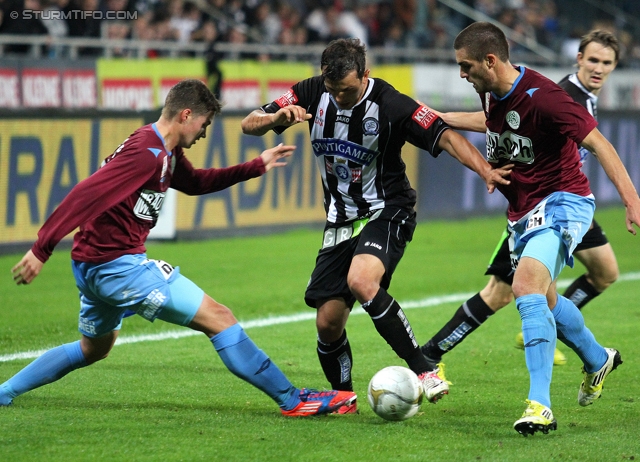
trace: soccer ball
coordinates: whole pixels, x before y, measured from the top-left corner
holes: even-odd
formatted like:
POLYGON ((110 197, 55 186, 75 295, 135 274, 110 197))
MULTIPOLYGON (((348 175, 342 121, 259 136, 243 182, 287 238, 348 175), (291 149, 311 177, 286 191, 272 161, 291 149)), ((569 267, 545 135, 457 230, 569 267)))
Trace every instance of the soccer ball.
POLYGON ((406 367, 396 366, 389 366, 377 372, 372 378, 368 387, 368 401, 373 411, 379 416, 386 420, 395 421, 405 420, 415 415, 418 411, 423 399, 424 393, 422 384, 415 373, 406 367))

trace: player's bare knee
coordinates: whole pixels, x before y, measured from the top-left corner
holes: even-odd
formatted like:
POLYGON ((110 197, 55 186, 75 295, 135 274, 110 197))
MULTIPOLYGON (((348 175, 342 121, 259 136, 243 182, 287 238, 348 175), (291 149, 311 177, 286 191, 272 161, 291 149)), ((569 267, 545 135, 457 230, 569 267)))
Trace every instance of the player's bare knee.
POLYGON ((110 351, 103 352, 99 352, 93 351, 95 352, 91 352, 88 356, 85 353, 85 358, 87 365, 90 365, 97 362, 107 358, 109 354, 110 351))
POLYGON ((514 280, 512 287, 512 290, 514 297, 518 298, 519 297, 531 293, 531 291, 526 281, 518 281, 514 280))
POLYGON ((93 339, 93 341, 85 341, 81 342, 81 348, 87 365, 89 365, 107 358, 116 339, 114 337, 113 343, 108 340, 102 339, 93 339))
POLYGON ((379 289, 379 284, 368 277, 357 273, 354 274, 350 273, 347 279, 347 283, 351 292, 361 304, 374 298, 379 289))
POLYGON ((324 316, 325 317, 316 317, 316 326, 318 333, 321 337, 328 336, 333 336, 337 332, 341 332, 342 328, 343 328, 341 320, 324 316))
POLYGON ((503 293, 499 293, 495 298, 491 299, 487 305, 495 312, 503 308, 509 304, 513 299, 513 292, 506 293, 508 294, 503 293))
POLYGON ((188 327, 204 333, 210 337, 237 323, 237 319, 229 308, 217 302, 206 294, 203 299, 202 303, 188 327))
POLYGON ((196 315, 200 314, 212 316, 223 317, 233 316, 232 312, 229 308, 222 304, 216 301, 208 295, 205 294, 201 304, 196 315))
POLYGON ((619 276, 619 271, 617 266, 614 268, 607 268, 602 271, 587 274, 587 279, 595 288, 598 292, 602 292, 614 283, 616 282, 619 276))
POLYGON ((319 339, 325 343, 329 343, 337 340, 341 337, 344 330, 344 323, 342 319, 343 318, 323 316, 318 316, 316 319, 316 326, 319 339))
POLYGON ((513 299, 513 291, 511 285, 510 285, 494 276, 487 285, 480 293, 483 300, 493 312, 497 311, 508 305, 513 299))

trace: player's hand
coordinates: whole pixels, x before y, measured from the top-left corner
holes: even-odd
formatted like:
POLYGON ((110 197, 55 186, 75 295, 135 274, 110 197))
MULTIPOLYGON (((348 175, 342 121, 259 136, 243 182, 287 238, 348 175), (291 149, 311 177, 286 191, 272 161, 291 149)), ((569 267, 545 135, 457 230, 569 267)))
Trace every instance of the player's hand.
POLYGON ((507 164, 505 165, 488 171, 485 180, 489 194, 493 193, 495 189, 498 184, 506 185, 510 185, 510 180, 507 179, 511 172, 515 164, 507 164))
POLYGON ((640 198, 639 198, 626 206, 626 224, 628 231, 634 235, 636 235, 636 231, 632 224, 635 224, 640 229, 640 198))
POLYGON ((267 170, 268 172, 271 168, 285 166, 287 162, 281 162, 278 160, 291 156, 296 146, 292 145, 283 145, 281 142, 280 144, 270 149, 263 151, 260 156, 264 163, 266 172, 267 170))
POLYGON ((305 109, 299 106, 293 105, 289 105, 291 106, 286 106, 280 109, 274 114, 273 119, 274 126, 291 126, 311 119, 312 115, 307 113, 305 109))
POLYGON ((44 264, 35 256, 30 249, 19 262, 12 269, 13 278, 17 285, 25 284, 29 284, 40 272, 44 264))

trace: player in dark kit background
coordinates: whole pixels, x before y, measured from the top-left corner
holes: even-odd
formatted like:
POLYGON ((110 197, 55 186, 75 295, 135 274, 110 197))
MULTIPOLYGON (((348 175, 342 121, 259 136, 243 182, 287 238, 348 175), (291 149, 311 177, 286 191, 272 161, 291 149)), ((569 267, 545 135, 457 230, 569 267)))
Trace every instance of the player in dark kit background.
MULTIPOLYGON (((513 299, 512 284, 514 271, 511 264, 508 240, 508 230, 505 230, 492 256, 486 272, 491 277, 483 289, 461 305, 451 319, 422 348, 423 353, 434 362, 440 362, 444 354, 450 351, 483 323, 495 312, 508 305, 513 299)), ((618 61, 619 47, 617 39, 610 32, 595 30, 584 36, 581 41, 577 58, 578 71, 564 77, 559 84, 573 99, 587 109, 592 116, 597 119, 597 104, 598 96, 609 75, 615 68, 618 61)), ((585 265, 587 272, 576 279, 566 290, 563 296, 569 299, 580 309, 610 286, 617 279, 619 272, 615 254, 602 229, 594 219, 589 229, 574 251, 574 256, 585 265)), ((566 356, 557 348, 554 353, 554 365, 566 364, 566 356)), ((586 148, 579 145, 580 163, 590 154, 586 148)), ((446 121, 461 115, 454 113, 442 113, 435 111, 446 121)), ((521 332, 516 338, 516 346, 525 349, 521 332)))
POLYGON ((601 396, 604 379, 622 362, 618 350, 601 347, 584 323, 581 312, 571 300, 556 293, 555 281, 565 265, 573 263, 572 253, 592 223, 595 201, 586 176, 582 173, 578 144, 588 149, 599 161, 616 188, 626 208, 626 228, 633 234, 640 221, 640 198, 625 168, 613 147, 596 128, 597 123, 584 107, 577 103, 558 85, 536 72, 523 66, 513 66, 509 61, 509 46, 504 34, 497 26, 480 21, 467 27, 455 38, 454 47, 461 77, 471 83, 480 97, 483 110, 476 113, 450 113, 446 119, 456 128, 487 133, 487 158, 496 168, 508 162, 513 165, 510 185, 496 185, 509 201, 508 214, 509 246, 514 273, 512 287, 521 320, 530 385, 526 411, 514 424, 515 430, 524 435, 555 430, 557 425, 551 409, 550 388, 556 339, 560 339, 578 354, 583 363, 584 377, 578 391, 578 404, 588 406, 601 396))
POLYGON ((206 129, 222 106, 200 80, 183 80, 169 91, 159 120, 136 131, 109 156, 98 171, 74 187, 43 225, 33 246, 12 270, 16 284, 30 284, 39 273, 60 240, 79 226, 71 252, 73 272, 80 295, 79 329, 81 340, 49 350, 0 386, 0 406, 10 405, 14 398, 33 389, 60 379, 68 373, 106 358, 117 339, 125 311, 130 310, 152 322, 157 318, 204 333, 208 337, 224 363, 232 373, 263 391, 277 403, 285 416, 305 416, 337 412, 342 407, 349 407, 356 398, 355 393, 340 391, 317 391, 295 388, 269 357, 252 342, 227 307, 217 302, 167 262, 147 258, 144 244, 151 228, 155 226, 168 187, 192 195, 206 194, 261 175, 272 168, 286 165, 280 160, 291 155, 295 147, 280 145, 265 151, 252 161, 226 168, 195 169, 184 154, 184 150, 206 136, 206 129))
MULTIPOLYGON (((405 174, 405 165, 401 157, 401 149, 406 141, 437 157, 443 149, 481 176, 491 193, 497 183, 508 184, 509 166, 494 171, 473 146, 426 107, 397 91, 385 81, 372 78, 365 64, 365 47, 356 39, 340 39, 330 43, 321 57, 321 75, 299 82, 277 100, 249 114, 242 122, 243 132, 261 136, 271 129, 280 134, 289 126, 306 121, 309 125, 311 142, 323 183, 324 201, 327 218, 321 247, 305 296, 306 303, 317 310, 318 356, 326 377, 335 389, 352 390, 351 372, 353 360, 345 326, 356 299, 368 313, 381 336, 421 379, 428 401, 435 402, 449 391, 441 370, 434 364, 428 363, 419 348, 409 322, 400 306, 387 291, 394 271, 412 237, 416 224, 414 206, 417 197, 405 174)), ((346 412, 356 412, 355 406, 346 412)))

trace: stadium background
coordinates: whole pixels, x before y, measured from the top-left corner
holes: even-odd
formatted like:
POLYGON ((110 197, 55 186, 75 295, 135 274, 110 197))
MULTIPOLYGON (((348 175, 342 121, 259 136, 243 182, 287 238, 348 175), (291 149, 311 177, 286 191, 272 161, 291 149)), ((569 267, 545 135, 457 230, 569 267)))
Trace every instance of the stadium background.
MULTIPOLYGON (((345 25, 339 36, 357 30, 369 45, 373 77, 386 79, 401 91, 441 109, 478 110, 478 96, 458 75, 449 42, 459 28, 474 19, 493 19, 503 26, 511 41, 514 61, 529 65, 556 81, 568 73, 577 50, 575 36, 593 27, 608 27, 619 35, 624 49, 619 69, 612 74, 599 99, 600 129, 616 147, 637 188, 640 184, 640 159, 637 149, 640 119, 640 77, 637 73, 639 16, 636 2, 565 1, 491 1, 461 2, 455 0, 419 2, 321 2, 314 8, 304 2, 229 2, 193 3, 175 0, 170 3, 121 2, 136 20, 102 21, 99 35, 73 36, 70 23, 66 35, 52 33, 52 11, 75 11, 53 3, 41 6, 46 31, 38 35, 32 18, 17 30, 9 15, 15 11, 24 12, 25 3, 2 3, 0 79, 0 251, 7 252, 30 246, 41 224, 73 186, 98 168, 99 164, 138 126, 154 121, 170 87, 182 78, 199 78, 210 83, 225 104, 222 115, 215 120, 205 141, 189 151, 188 156, 197 167, 221 167, 248 160, 281 141, 299 146, 287 168, 218 193, 195 198, 178 195, 168 196, 161 221, 152 236, 158 238, 197 238, 277 231, 294 226, 319 226, 323 221, 322 192, 305 126, 294 127, 281 136, 251 137, 242 135, 239 121, 251 110, 278 97, 295 82, 315 74, 324 38, 309 39, 314 16, 319 8, 327 21, 336 10, 345 25), (392 24, 403 23, 401 39, 390 40, 391 25, 381 37, 383 6, 391 6, 392 24), (306 43, 283 43, 282 32, 302 24, 308 29, 306 43), (193 29, 189 40, 160 36, 164 24, 181 31, 190 16, 193 29), (209 41, 197 34, 214 23, 217 37, 209 41), (256 12, 266 4, 272 9, 262 22, 255 23, 256 12), (267 25, 279 21, 280 35, 271 40, 267 25), (128 29, 130 34, 116 39, 111 29, 119 25, 128 29), (154 36, 135 35, 142 22, 154 36), (581 10, 580 19, 572 19, 570 12, 581 10), (405 13, 414 12, 409 25, 405 13), (509 11, 517 20, 508 22, 509 11), (244 40, 235 36, 244 30, 244 40)), ((411 182, 418 191, 419 219, 452 218, 503 212, 506 203, 500 194, 487 195, 479 179, 445 155, 435 160, 407 144, 403 153, 411 182)), ((600 206, 620 203, 616 191, 593 159, 585 167, 600 206)), ((467 133, 470 140, 484 153, 484 135, 467 133)), ((105 12, 119 7, 111 0, 95 7, 105 12)))
MULTIPOLYGON (((447 375, 454 383, 451 396, 436 406, 423 407, 421 415, 398 425, 381 420, 363 403, 350 419, 281 420, 272 401, 228 372, 205 338, 167 323, 149 323, 136 316, 129 319, 109 360, 26 395, 0 415, 0 461, 132 460, 130 461, 225 460, 225 461, 393 461, 442 460, 527 461, 544 454, 546 460, 638 460, 638 237, 628 235, 622 206, 599 211, 598 216, 614 245, 622 277, 585 313, 599 340, 624 352, 624 368, 614 374, 600 403, 583 409, 574 402, 581 364, 576 356, 564 368, 555 368, 553 394, 560 430, 542 438, 522 438, 510 426, 521 410, 529 382, 521 351, 512 347, 520 323, 516 309, 506 309, 447 356, 447 375)), ((155 5, 149 30, 136 25, 133 40, 102 37, 100 27, 66 35, 43 34, 34 25, 17 34, 6 30, 6 13, 13 0, 0 0, 0 264, 7 276, 0 279, 0 377, 10 377, 47 347, 77 340, 77 296, 66 250, 55 251, 35 285, 29 288, 15 285, 8 274, 20 255, 1 253, 29 247, 41 222, 71 187, 98 166, 135 127, 157 118, 157 100, 144 110, 174 78, 202 76, 215 88, 216 67, 223 75, 221 92, 227 104, 213 131, 188 154, 199 165, 222 165, 255 155, 261 139, 265 146, 277 142, 274 137, 244 139, 238 122, 270 89, 279 94, 289 82, 316 73, 323 40, 295 46, 270 41, 257 35, 240 44, 242 30, 221 33, 214 43, 160 38, 166 32, 168 3, 136 0, 132 8, 155 5), (118 105, 108 108, 103 103, 114 100, 118 105)), ((179 204, 175 220, 163 225, 165 237, 176 231, 179 242, 150 242, 150 256, 181 265, 181 272, 233 310, 250 335, 295 382, 305 386, 326 386, 315 352, 315 318, 302 299, 320 236, 315 228, 280 231, 292 227, 319 227, 324 217, 319 200, 319 178, 308 168, 311 160, 305 127, 285 134, 300 147, 292 166, 200 201, 175 196, 162 210, 179 204), (269 235, 187 241, 182 238, 269 232, 269 235)), ((396 11, 387 38, 368 37, 373 74, 440 109, 478 107, 477 94, 458 77, 449 42, 469 16, 443 5, 474 6, 506 22, 513 9, 491 13, 491 7, 520 6, 508 32, 512 40, 514 62, 526 63, 555 79, 570 71, 574 55, 562 55, 564 41, 575 47, 575 31, 585 32, 600 18, 624 32, 626 56, 601 95, 600 127, 616 146, 639 187, 637 132, 640 91, 634 74, 638 0, 364 0, 358 11, 378 5, 376 21, 390 4, 396 11), (534 43, 509 31, 531 31, 531 10, 556 5, 555 38, 540 33, 534 43)), ((419 213, 423 221, 394 277, 393 292, 405 310, 410 310, 412 329, 424 340, 449 319, 459 305, 487 281, 482 270, 505 223, 500 194, 485 195, 478 181, 445 156, 437 160, 408 148, 404 154, 413 184, 420 192, 419 213), (493 215, 461 220, 433 220, 431 217, 465 218, 469 214, 493 215)), ((380 368, 400 361, 379 337, 367 316, 352 316, 349 323, 357 366, 353 369, 359 395, 364 397, 369 378, 380 368)), ((198 4, 253 31, 257 28, 241 11, 258 7, 262 1, 212 0, 198 4)), ((587 166, 601 206, 617 197, 595 161, 587 166)), ((340 2, 317 0, 321 13, 335 13, 340 2)), ((561 278, 566 284, 584 269, 579 265, 561 278)), ((353 2, 341 1, 343 17, 348 19, 353 2)), ((481 135, 470 135, 479 149, 485 143, 481 135)), ((133 29, 133 24, 111 24, 117 30, 133 29)), ((304 0, 281 1, 285 5, 306 3, 304 0)), ((100 0, 81 0, 89 7, 100 0)))

